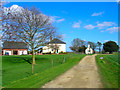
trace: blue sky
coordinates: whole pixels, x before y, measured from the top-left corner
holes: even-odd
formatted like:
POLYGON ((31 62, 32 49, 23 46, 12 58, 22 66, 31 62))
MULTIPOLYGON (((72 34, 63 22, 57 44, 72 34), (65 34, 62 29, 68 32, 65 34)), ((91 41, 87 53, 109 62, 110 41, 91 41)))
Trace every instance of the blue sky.
POLYGON ((41 10, 45 15, 51 16, 51 17, 54 21, 54 25, 56 26, 59 33, 64 37, 63 42, 64 40, 67 44, 67 51, 70 51, 69 46, 70 48, 71 41, 76 38, 79 38, 83 40, 95 42, 100 41, 103 43, 109 40, 118 41, 118 30, 117 32, 118 24, 118 6, 116 2, 11 2, 4 6, 9 7, 13 5, 18 5, 22 7, 30 7, 35 6, 41 10))
POLYGON ((120 0, 6 0, 4 1, 17 2, 115 2, 120 0))

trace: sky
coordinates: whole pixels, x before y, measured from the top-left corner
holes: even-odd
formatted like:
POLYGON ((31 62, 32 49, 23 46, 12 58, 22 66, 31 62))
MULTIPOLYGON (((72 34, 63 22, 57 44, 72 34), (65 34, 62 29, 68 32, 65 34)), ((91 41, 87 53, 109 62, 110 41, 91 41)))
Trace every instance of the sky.
POLYGON ((71 46, 71 41, 76 38, 79 38, 83 40, 90 41, 97 43, 97 41, 99 41, 103 43, 110 40, 117 42, 118 42, 118 6, 117 2, 11 2, 7 4, 6 3, 5 7, 10 7, 13 5, 17 5, 23 7, 23 8, 28 7, 28 8, 34 6, 40 9, 40 11, 46 15, 50 16, 54 22, 52 23, 56 26, 58 33, 62 35, 63 37, 63 41, 66 42, 66 47, 67 51, 72 51, 68 48, 71 46))
MULTIPOLYGON (((120 0, 5 0, 5 1, 10 1, 10 2, 115 2, 120 0)), ((4 1, 4 0, 3 0, 4 1)))

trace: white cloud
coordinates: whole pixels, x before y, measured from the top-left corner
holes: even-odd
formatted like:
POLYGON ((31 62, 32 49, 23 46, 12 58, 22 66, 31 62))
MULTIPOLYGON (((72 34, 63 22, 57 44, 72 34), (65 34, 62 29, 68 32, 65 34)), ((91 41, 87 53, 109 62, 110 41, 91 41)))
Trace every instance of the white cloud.
POLYGON ((104 40, 104 42, 108 42, 110 40, 104 40))
POLYGON ((113 22, 103 22, 101 23, 97 23, 97 26, 96 27, 100 28, 98 29, 103 29, 103 28, 115 25, 115 23, 113 22))
POLYGON ((10 8, 11 10, 14 9, 20 8, 20 6, 16 5, 12 5, 10 8))
POLYGON ((4 7, 3 10, 4 14, 7 14, 8 13, 8 9, 12 14, 16 14, 17 13, 18 14, 23 12, 21 11, 25 9, 24 8, 20 6, 16 5, 11 5, 13 6, 6 8, 8 7, 4 7))
POLYGON ((91 30, 89 29, 94 29, 96 27, 90 24, 88 25, 84 26, 84 28, 88 29, 91 30))
POLYGON ((117 32, 118 32, 118 27, 114 27, 106 29, 106 31, 110 31, 110 33, 117 32))
POLYGON ((56 18, 61 18, 57 16, 50 16, 50 18, 51 22, 55 22, 56 20, 56 18))
POLYGON ((61 22, 65 20, 63 17, 62 19, 56 20, 57 23, 61 22))
POLYGON ((79 21, 74 23, 72 26, 74 28, 80 28, 81 21, 79 19, 79 21))
POLYGON ((99 16, 103 14, 105 12, 100 12, 98 13, 94 13, 90 16, 99 16))
POLYGON ((57 22, 57 23, 61 22, 65 20, 64 18, 61 18, 57 16, 50 16, 51 23, 52 22, 57 22))
MULTIPOLYGON (((110 31, 110 33, 117 32, 118 32, 118 27, 116 27, 117 24, 113 22, 107 22, 105 21, 101 23, 100 24, 98 20, 97 23, 96 21, 97 25, 94 25, 90 24, 83 27, 86 29, 90 29, 88 30, 96 28, 98 29, 102 29, 100 32, 110 31), (105 31, 105 29, 106 29, 106 30, 105 31)), ((120 31, 120 28, 119 29, 120 31)))
POLYGON ((101 23, 100 24, 98 20, 97 23, 96 21, 97 25, 93 25, 91 24, 84 26, 84 28, 89 29, 94 29, 96 27, 99 29, 103 29, 108 27, 116 25, 114 22, 107 22, 105 21, 101 23))

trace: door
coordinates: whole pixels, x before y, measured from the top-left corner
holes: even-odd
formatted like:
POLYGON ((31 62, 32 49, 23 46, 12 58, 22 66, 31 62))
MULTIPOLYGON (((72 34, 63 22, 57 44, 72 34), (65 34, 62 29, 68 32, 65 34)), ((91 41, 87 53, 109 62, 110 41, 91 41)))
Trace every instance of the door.
POLYGON ((18 51, 13 51, 13 55, 17 55, 18 53, 18 51))

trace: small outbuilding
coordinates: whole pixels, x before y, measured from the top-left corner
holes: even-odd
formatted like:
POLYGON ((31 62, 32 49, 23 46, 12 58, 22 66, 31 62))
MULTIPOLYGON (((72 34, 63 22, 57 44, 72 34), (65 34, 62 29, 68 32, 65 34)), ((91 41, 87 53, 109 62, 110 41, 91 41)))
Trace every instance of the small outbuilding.
POLYGON ((86 54, 93 54, 93 52, 92 47, 91 49, 89 44, 88 47, 85 51, 86 54))
POLYGON ((5 41, 3 44, 2 54, 5 55, 27 55, 27 51, 28 53, 27 49, 28 49, 26 44, 23 42, 19 42, 9 41, 5 41))

